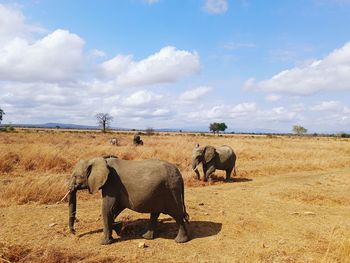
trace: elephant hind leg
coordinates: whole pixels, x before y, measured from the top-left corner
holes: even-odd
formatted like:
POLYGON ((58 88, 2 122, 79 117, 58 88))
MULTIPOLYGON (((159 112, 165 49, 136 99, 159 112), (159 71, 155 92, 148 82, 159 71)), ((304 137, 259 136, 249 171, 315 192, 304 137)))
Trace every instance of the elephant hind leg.
POLYGON ((142 235, 143 238, 148 239, 154 239, 155 237, 155 233, 157 224, 157 220, 160 214, 161 213, 151 213, 150 219, 148 225, 148 229, 146 233, 142 235))
POLYGON ((183 217, 178 217, 174 219, 176 220, 176 222, 179 227, 178 233, 175 239, 175 242, 179 243, 183 243, 188 241, 189 239, 187 229, 185 223, 183 219, 183 217))
POLYGON ((226 170, 226 179, 227 181, 230 180, 232 171, 233 170, 233 166, 232 168, 226 170))

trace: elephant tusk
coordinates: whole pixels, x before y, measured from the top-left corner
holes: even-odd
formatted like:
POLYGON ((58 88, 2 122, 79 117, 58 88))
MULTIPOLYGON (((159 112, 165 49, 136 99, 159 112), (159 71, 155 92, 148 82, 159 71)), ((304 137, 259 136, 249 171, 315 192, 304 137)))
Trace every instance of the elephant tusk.
POLYGON ((199 165, 199 163, 194 169, 193 167, 193 171, 196 171, 199 165))
POLYGON ((61 200, 56 203, 57 204, 61 203, 71 192, 70 189, 64 196, 61 200))

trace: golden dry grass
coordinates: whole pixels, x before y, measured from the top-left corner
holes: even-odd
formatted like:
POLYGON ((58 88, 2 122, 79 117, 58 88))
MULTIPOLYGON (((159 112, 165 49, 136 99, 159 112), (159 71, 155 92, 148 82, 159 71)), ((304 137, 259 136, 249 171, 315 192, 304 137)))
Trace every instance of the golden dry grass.
POLYGON ((22 130, 16 133, 0 133, 0 260, 15 262, 76 262, 80 261, 95 262, 138 262, 142 261, 191 262, 350 262, 350 141, 346 139, 309 137, 279 137, 230 135, 224 136, 203 136, 192 134, 162 134, 142 137, 146 145, 139 147, 132 146, 132 133, 103 134, 96 132, 44 131, 22 130), (101 234, 101 223, 99 215, 100 197, 79 192, 77 229, 81 236, 69 237, 67 229, 67 208, 65 204, 55 204, 65 193, 70 173, 78 160, 111 154, 123 159, 163 159, 178 165, 186 183, 186 201, 191 220, 190 227, 193 239, 186 244, 176 245, 172 239, 176 232, 176 225, 164 215, 160 224, 160 238, 146 242, 150 247, 140 250, 136 244, 141 240, 138 234, 145 227, 147 215, 141 215, 127 210, 120 216, 127 224, 120 242, 104 247, 96 245, 101 234), (224 144, 231 145, 237 155, 237 177, 233 183, 223 183, 224 172, 217 171, 215 175, 216 181, 213 185, 196 181, 191 170, 191 151, 196 143, 218 146, 224 144), (110 137, 118 137, 122 145, 116 147, 109 144, 110 137), (48 227, 53 222, 58 225, 48 227))

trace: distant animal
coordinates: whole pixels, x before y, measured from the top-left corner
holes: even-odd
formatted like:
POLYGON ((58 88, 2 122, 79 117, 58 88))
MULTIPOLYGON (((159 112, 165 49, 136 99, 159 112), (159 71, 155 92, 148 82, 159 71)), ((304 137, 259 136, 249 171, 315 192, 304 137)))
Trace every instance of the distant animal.
POLYGON ((136 145, 143 145, 143 141, 141 139, 140 135, 136 134, 135 133, 133 140, 133 144, 136 145))
POLYGON ((236 161, 236 155, 230 146, 225 145, 215 148, 209 145, 204 146, 200 146, 197 144, 193 150, 192 155, 192 168, 195 172, 199 181, 200 179, 200 174, 197 168, 200 163, 202 163, 203 170, 204 174, 204 181, 208 181, 208 179, 212 179, 209 177, 214 173, 216 169, 221 170, 226 170, 226 180, 229 180, 231 175, 232 171, 234 171, 234 175, 236 175, 235 165, 236 161))
POLYGON ((116 230, 117 226, 114 220, 123 210, 127 208, 140 213, 150 213, 150 219, 147 231, 143 236, 146 239, 153 239, 155 235, 157 220, 161 212, 167 214, 174 218, 179 228, 175 241, 179 243, 185 242, 189 240, 185 223, 188 222, 189 217, 186 211, 184 196, 184 183, 180 172, 176 166, 165 161, 157 160, 123 160, 109 156, 104 157, 100 157, 89 160, 81 160, 76 166, 72 174, 69 184, 69 192, 68 196, 69 204, 69 226, 71 234, 75 234, 74 226, 76 211, 76 196, 77 190, 88 189, 90 193, 95 193, 102 189, 102 204, 103 232, 104 236, 100 243, 104 245, 113 243, 112 233, 112 229, 116 230))
POLYGON ((117 146, 118 145, 118 141, 117 138, 111 138, 110 140, 110 144, 117 146))

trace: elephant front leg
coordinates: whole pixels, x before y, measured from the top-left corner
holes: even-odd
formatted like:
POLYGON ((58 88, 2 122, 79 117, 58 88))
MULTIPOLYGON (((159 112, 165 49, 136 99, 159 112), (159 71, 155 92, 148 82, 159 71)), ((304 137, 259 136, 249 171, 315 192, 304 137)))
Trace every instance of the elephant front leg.
POLYGON ((198 180, 200 180, 200 174, 198 170, 198 168, 197 168, 193 171, 196 173, 197 179, 198 180))
POLYGON ((112 236, 112 229, 115 216, 114 210, 115 198, 105 197, 103 198, 102 209, 102 213, 104 228, 103 230, 104 236, 99 244, 106 245, 110 244, 114 242, 114 240, 112 236))
POLYGON ((146 233, 141 236, 146 239, 154 239, 155 235, 156 228, 157 224, 157 220, 160 214, 161 213, 151 213, 150 220, 148 224, 148 229, 146 233))
POLYGON ((215 168, 214 166, 210 166, 210 168, 209 166, 207 170, 206 168, 204 179, 205 182, 207 182, 209 178, 210 182, 211 180, 211 176, 210 178, 211 174, 213 174, 215 172, 215 168))

